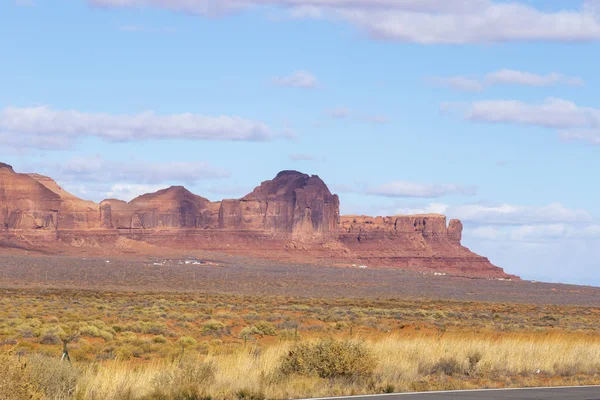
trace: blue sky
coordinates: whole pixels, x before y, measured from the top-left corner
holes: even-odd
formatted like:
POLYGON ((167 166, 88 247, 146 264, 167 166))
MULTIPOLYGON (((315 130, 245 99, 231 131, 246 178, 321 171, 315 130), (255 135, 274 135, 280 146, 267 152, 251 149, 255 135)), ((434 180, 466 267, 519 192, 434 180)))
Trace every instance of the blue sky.
POLYGON ((260 182, 287 168, 320 175, 341 198, 342 213, 381 214, 440 212, 465 222, 464 244, 510 272, 531 279, 600 285, 600 211, 598 181, 600 142, 600 79, 596 71, 600 61, 600 1, 577 1, 307 0, 54 0, 5 0, 0 3, 0 157, 21 172, 34 171, 51 175, 74 194, 97 201, 109 196, 130 199, 141 193, 178 183, 211 200, 243 196, 260 182))

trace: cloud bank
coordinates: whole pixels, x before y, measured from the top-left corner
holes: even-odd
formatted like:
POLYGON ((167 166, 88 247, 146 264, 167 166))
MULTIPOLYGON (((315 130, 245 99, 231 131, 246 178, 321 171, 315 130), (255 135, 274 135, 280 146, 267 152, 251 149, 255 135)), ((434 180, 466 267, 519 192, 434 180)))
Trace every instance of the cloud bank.
POLYGON ((529 103, 517 100, 489 100, 477 101, 469 104, 447 103, 441 105, 441 109, 453 111, 462 110, 465 119, 473 122, 500 123, 514 124, 552 129, 556 130, 560 138, 566 141, 580 141, 593 145, 600 145, 600 109, 591 107, 580 106, 571 101, 557 98, 547 98, 543 102, 535 103, 529 103))
POLYGON ((75 110, 57 110, 45 106, 28 108, 8 107, 0 111, 0 144, 7 146, 27 146, 47 149, 67 147, 81 137, 95 137, 114 142, 124 142, 154 139, 158 140, 175 139, 198 140, 240 141, 265 141, 273 138, 277 135, 267 124, 235 116, 223 116, 213 117, 190 113, 159 115, 151 111, 134 114, 116 114, 83 112, 75 110))
POLYGON ((584 82, 581 78, 568 76, 555 72, 544 74, 539 74, 511 69, 502 69, 497 71, 489 73, 483 77, 452 76, 448 77, 430 77, 426 80, 436 86, 446 87, 461 91, 470 92, 480 92, 493 85, 517 85, 535 87, 547 87, 557 85, 583 86, 584 82))
POLYGON ((366 194, 397 198, 436 198, 449 195, 462 195, 471 196, 475 195, 478 187, 455 184, 427 184, 405 181, 394 181, 381 185, 366 189, 366 194))
POLYGON ((282 8, 295 18, 323 19, 347 22, 359 28, 373 39, 426 44, 446 44, 489 43, 513 41, 594 41, 600 39, 600 20, 595 0, 584 1, 579 7, 552 11, 541 10, 523 1, 463 0, 450 1, 444 0, 235 0, 87 0, 91 5, 109 7, 153 7, 194 14, 206 17, 219 17, 263 6, 282 8))

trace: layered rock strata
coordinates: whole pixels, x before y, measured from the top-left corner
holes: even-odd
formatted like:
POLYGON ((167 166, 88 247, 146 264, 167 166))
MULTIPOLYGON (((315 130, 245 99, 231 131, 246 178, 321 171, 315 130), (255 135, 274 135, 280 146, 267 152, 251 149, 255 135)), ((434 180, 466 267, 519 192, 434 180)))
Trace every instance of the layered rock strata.
POLYGON ((123 235, 134 240, 181 248, 215 250, 255 256, 276 257, 285 255, 286 259, 331 261, 340 259, 350 263, 366 263, 374 267, 390 267, 474 277, 512 278, 501 269, 461 245, 463 226, 459 220, 451 220, 448 226, 444 215, 419 215, 384 217, 340 216, 338 195, 332 194, 321 178, 294 171, 282 171, 274 179, 263 182, 250 193, 239 199, 230 199, 214 202, 192 193, 183 187, 177 186, 140 196, 129 202, 109 198, 98 204, 80 199, 64 190, 53 179, 37 174, 18 174, 8 165, 0 163, 0 229, 4 238, 27 238, 44 231, 46 237, 61 243, 72 243, 88 237, 101 245, 123 235))

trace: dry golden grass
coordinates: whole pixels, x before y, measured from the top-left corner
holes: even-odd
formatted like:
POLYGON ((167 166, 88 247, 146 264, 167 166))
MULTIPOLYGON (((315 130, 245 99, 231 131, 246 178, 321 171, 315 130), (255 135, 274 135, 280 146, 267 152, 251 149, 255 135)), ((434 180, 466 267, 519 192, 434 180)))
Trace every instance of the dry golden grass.
POLYGON ((166 373, 173 377, 186 373, 186 364, 211 366, 212 372, 204 375, 198 382, 190 381, 199 398, 228 399, 252 395, 271 399, 298 398, 403 391, 497 387, 575 384, 600 384, 600 341, 598 336, 575 334, 528 334, 478 335, 450 333, 438 336, 416 334, 408 336, 391 335, 380 340, 363 342, 377 362, 373 375, 365 377, 327 379, 316 376, 290 375, 282 376, 279 372, 282 358, 293 344, 280 343, 260 348, 239 348, 233 351, 189 358, 183 364, 158 361, 146 364, 114 361, 84 366, 78 388, 78 399, 158 399, 157 390, 159 383, 170 391, 171 398, 185 398, 176 396, 177 387, 169 387, 161 377, 166 373))
MULTIPOLYGON (((0 297, 0 372, 0 400, 44 399, 49 400, 208 400, 232 399, 249 400, 300 398, 372 393, 501 387, 600 384, 600 310, 592 307, 549 306, 420 300, 406 301, 385 300, 311 299, 184 294, 159 294, 57 291, 48 292, 6 291, 0 297), (303 368, 283 368, 283 359, 296 344, 307 345, 324 338, 362 343, 360 351, 354 351, 352 346, 337 346, 321 351, 320 355, 344 362, 333 366, 334 373, 315 371, 308 360, 303 368), (72 337, 69 347, 74 367, 59 363, 63 337, 72 337), (354 369, 357 364, 349 356, 362 357, 370 367, 354 369)), ((302 357, 313 357, 309 351, 301 353, 302 357)))

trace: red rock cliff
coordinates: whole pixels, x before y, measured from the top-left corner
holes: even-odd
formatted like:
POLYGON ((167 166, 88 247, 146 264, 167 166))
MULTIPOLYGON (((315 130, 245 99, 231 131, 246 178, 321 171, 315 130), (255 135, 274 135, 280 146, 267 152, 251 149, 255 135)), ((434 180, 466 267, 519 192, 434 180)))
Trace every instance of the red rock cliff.
POLYGON ((282 171, 272 180, 266 181, 241 199, 212 202, 180 186, 176 186, 140 196, 129 202, 109 198, 98 204, 80 199, 67 192, 50 178, 36 174, 18 174, 8 165, 0 163, 0 228, 5 238, 26 237, 29 232, 48 232, 48 237, 66 243, 88 235, 93 238, 127 235, 133 239, 169 246, 232 252, 258 256, 279 257, 326 262, 343 259, 348 263, 359 262, 370 266, 408 269, 484 278, 510 278, 504 271, 461 245, 463 225, 455 219, 447 225, 445 216, 436 214, 386 217, 339 216, 339 197, 331 193, 319 176, 311 176, 295 171, 282 171))
POLYGON ((61 205, 61 197, 28 175, 15 173, 10 165, 0 163, 0 227, 5 230, 11 229, 16 230, 38 230, 57 229, 58 215, 61 205))
POLYGON ((119 200, 111 199, 105 200, 100 203, 100 218, 103 228, 110 229, 143 229, 166 228, 217 228, 217 211, 208 199, 196 195, 181 186, 175 186, 157 192, 139 196, 128 203, 119 200))
POLYGON ((268 231, 280 236, 289 236, 295 240, 304 241, 318 240, 336 237, 339 220, 339 200, 337 195, 333 195, 321 179, 317 176, 311 176, 294 171, 282 171, 272 180, 264 182, 251 193, 239 200, 224 200, 221 204, 219 223, 220 229, 255 229, 268 231))
POLYGON ((495 266, 487 259, 472 252, 461 244, 463 226, 459 220, 451 220, 447 227, 446 217, 438 214, 426 214, 388 217, 342 216, 339 236, 339 240, 364 263, 374 265, 421 271, 440 272, 454 275, 487 278, 518 278, 507 274, 500 268, 495 266))
POLYGON ((35 174, 26 174, 60 197, 60 207, 57 216, 57 229, 95 229, 100 227, 100 222, 98 212, 98 205, 91 201, 82 200, 66 191, 61 187, 52 179, 46 176, 35 174))

